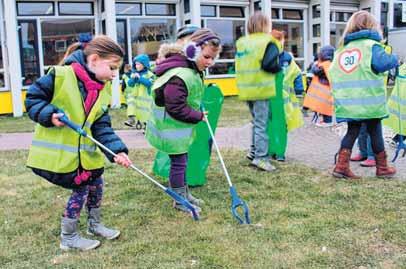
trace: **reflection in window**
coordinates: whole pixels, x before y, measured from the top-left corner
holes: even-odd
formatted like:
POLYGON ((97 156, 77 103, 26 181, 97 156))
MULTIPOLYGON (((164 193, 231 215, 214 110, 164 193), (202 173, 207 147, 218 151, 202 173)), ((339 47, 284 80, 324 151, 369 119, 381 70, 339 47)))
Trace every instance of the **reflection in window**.
POLYGON ((27 2, 18 2, 17 5, 17 15, 22 16, 44 15, 54 15, 54 4, 51 2, 31 2, 33 3, 27 2))
POLYGON ((23 85, 29 85, 33 83, 40 75, 39 66, 38 52, 37 41, 37 36, 36 21, 19 21, 20 31, 20 40, 21 64, 21 68, 23 79, 23 85))
POLYGON ((312 26, 313 32, 313 37, 320 37, 321 35, 321 28, 320 24, 315 24, 312 26))
POLYGON ((174 4, 146 4, 146 15, 156 15, 171 16, 175 16, 176 14, 176 5, 174 4))
POLYGON ((272 19, 279 19, 280 17, 279 13, 279 9, 273 8, 272 9, 272 19))
POLYGON ((316 5, 313 5, 312 8, 312 14, 313 18, 320 18, 321 14, 320 8, 320 4, 316 5))
POLYGON ((204 17, 216 17, 216 6, 208 5, 201 5, 201 16, 204 17))
POLYGON ((302 10, 284 9, 283 12, 283 19, 294 20, 303 20, 303 12, 302 10))
POLYGON ((59 5, 59 15, 93 15, 93 3, 89 2, 77 2, 79 3, 60 2, 59 5))
POLYGON ((130 19, 130 31, 131 37, 132 55, 135 56, 142 53, 148 54, 151 60, 156 60, 159 48, 162 43, 169 42, 175 38, 176 26, 176 19, 130 19))
POLYGON ((231 17, 244 18, 244 8, 242 7, 236 7, 224 6, 220 6, 220 17, 231 17))
POLYGON ((304 42, 303 38, 304 34, 303 25, 300 23, 273 23, 273 28, 280 31, 284 31, 285 33, 285 37, 284 50, 292 53, 295 58, 303 58, 304 56, 304 42))
POLYGON ((116 15, 141 15, 141 4, 139 3, 116 3, 115 5, 116 11, 116 15))
POLYGON ((217 63, 213 66, 209 68, 209 74, 212 75, 234 75, 235 73, 235 67, 234 62, 221 62, 217 63))
POLYGON ((207 20, 206 27, 211 29, 219 35, 221 39, 223 48, 220 54, 220 59, 234 59, 236 50, 235 43, 240 37, 244 35, 245 30, 244 28, 246 23, 242 20, 207 20))
POLYGON ((66 19, 62 20, 55 19, 53 20, 45 20, 41 22, 42 40, 43 51, 44 57, 44 65, 56 65, 63 57, 67 47, 71 44, 77 42, 79 33, 94 33, 94 19, 66 19))

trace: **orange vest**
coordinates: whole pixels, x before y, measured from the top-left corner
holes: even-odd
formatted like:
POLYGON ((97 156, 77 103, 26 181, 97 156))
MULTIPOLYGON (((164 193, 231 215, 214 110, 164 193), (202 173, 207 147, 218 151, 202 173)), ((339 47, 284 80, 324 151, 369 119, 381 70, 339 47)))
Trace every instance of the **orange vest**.
MULTIPOLYGON (((323 115, 333 116, 334 105, 333 98, 331 90, 330 85, 322 84, 317 76, 313 76, 311 83, 305 97, 304 101, 303 106, 308 108, 323 115)), ((331 64, 331 61, 325 61, 317 64, 322 68, 326 74, 331 64)))

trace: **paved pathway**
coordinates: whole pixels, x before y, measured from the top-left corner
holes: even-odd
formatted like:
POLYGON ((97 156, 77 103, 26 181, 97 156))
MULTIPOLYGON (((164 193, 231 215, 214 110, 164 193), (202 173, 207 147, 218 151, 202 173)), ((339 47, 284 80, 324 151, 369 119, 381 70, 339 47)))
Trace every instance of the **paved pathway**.
MULTIPOLYGON (((306 123, 303 128, 296 130, 289 134, 289 143, 287 153, 287 161, 296 161, 323 171, 331 171, 333 166, 334 156, 338 149, 340 142, 340 137, 334 132, 332 128, 319 128, 309 123, 309 118, 306 118, 306 123)), ((236 148, 245 150, 249 148, 250 132, 250 124, 241 127, 227 128, 220 128, 217 130, 216 137, 220 147, 236 148)), ((13 133, 9 134, 0 134, 0 150, 28 149, 32 138, 32 133, 13 133)), ((120 137, 125 141, 129 148, 137 149, 142 148, 150 148, 143 136, 141 132, 129 130, 116 131, 120 137)), ((375 168, 362 168, 356 163, 352 163, 352 167, 355 173, 364 176, 374 176, 375 168)), ((395 165, 398 170, 397 178, 406 179, 406 158, 399 158, 395 165)), ((391 159, 394 153, 393 148, 386 146, 391 159)))

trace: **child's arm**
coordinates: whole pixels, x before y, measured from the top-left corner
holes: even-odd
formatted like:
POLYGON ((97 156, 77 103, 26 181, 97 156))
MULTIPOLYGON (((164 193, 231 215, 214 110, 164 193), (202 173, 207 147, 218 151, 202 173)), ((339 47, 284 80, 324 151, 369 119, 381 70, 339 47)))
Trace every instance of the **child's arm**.
POLYGON ((382 73, 399 66, 399 61, 398 56, 394 54, 390 54, 386 53, 384 48, 382 46, 378 45, 374 45, 372 49, 372 59, 371 64, 372 70, 376 73, 382 73))
POLYGON ((150 88, 152 86, 153 80, 152 78, 147 78, 143 76, 141 76, 138 81, 138 83, 143 84, 145 87, 150 88))
POLYGON ((52 101, 54 90, 54 84, 55 74, 53 70, 47 74, 41 77, 32 84, 28 89, 25 102, 26 112, 27 110, 29 118, 45 127, 53 127, 52 116, 57 112, 57 108, 53 105, 49 103, 52 101))
POLYGON ((181 79, 177 77, 172 77, 164 87, 164 92, 165 108, 169 115, 177 120, 188 123, 197 123, 203 119, 203 113, 199 111, 193 109, 189 106, 187 104, 188 91, 184 83, 181 79))
POLYGON ((294 86, 295 94, 299 95, 303 94, 304 90, 302 75, 303 74, 299 74, 295 79, 294 82, 294 86))
POLYGON ((271 73, 276 73, 280 71, 281 71, 280 65, 279 62, 279 52, 278 47, 273 43, 271 42, 267 45, 261 65, 261 68, 265 71, 271 73))
MULTIPOLYGON (((94 138, 117 154, 122 153, 128 154, 128 149, 119 137, 115 133, 111 126, 111 120, 107 111, 102 116, 93 123, 91 127, 91 133, 94 138)), ((103 152, 106 156, 111 162, 115 161, 113 156, 106 152, 103 152)))

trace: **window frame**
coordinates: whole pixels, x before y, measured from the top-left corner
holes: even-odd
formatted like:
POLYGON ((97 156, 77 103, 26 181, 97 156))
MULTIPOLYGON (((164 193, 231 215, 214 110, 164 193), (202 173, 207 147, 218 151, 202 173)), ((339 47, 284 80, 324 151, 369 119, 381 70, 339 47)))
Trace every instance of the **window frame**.
POLYGON ((117 14, 117 12, 116 11, 115 17, 130 16, 142 16, 143 14, 143 3, 141 2, 125 2, 119 1, 114 3, 116 4, 114 5, 121 4, 126 4, 135 5, 135 4, 139 6, 140 12, 140 14, 134 14, 136 13, 130 14, 117 14))
POLYGON ((145 12, 145 16, 150 17, 155 17, 162 16, 160 17, 171 16, 176 16, 177 8, 177 4, 173 3, 162 3, 154 2, 150 3, 144 2, 143 4, 145 12), (169 5, 174 6, 174 14, 148 14, 147 10, 147 6, 152 6, 154 5, 156 6, 161 5, 169 5))
MULTIPOLYGON (((1 48, 0 52, 2 55, 3 62, 3 66, 4 67, 0 68, 0 73, 2 73, 3 74, 4 86, 0 88, 0 92, 5 92, 10 91, 8 80, 6 76, 8 75, 8 71, 7 64, 6 64, 8 61, 6 52, 5 47, 5 34, 4 23, 0 23, 0 40, 1 48)), ((3 21, 4 17, 3 16, 3 8, 4 8, 2 3, 0 3, 0 21, 3 21)))

